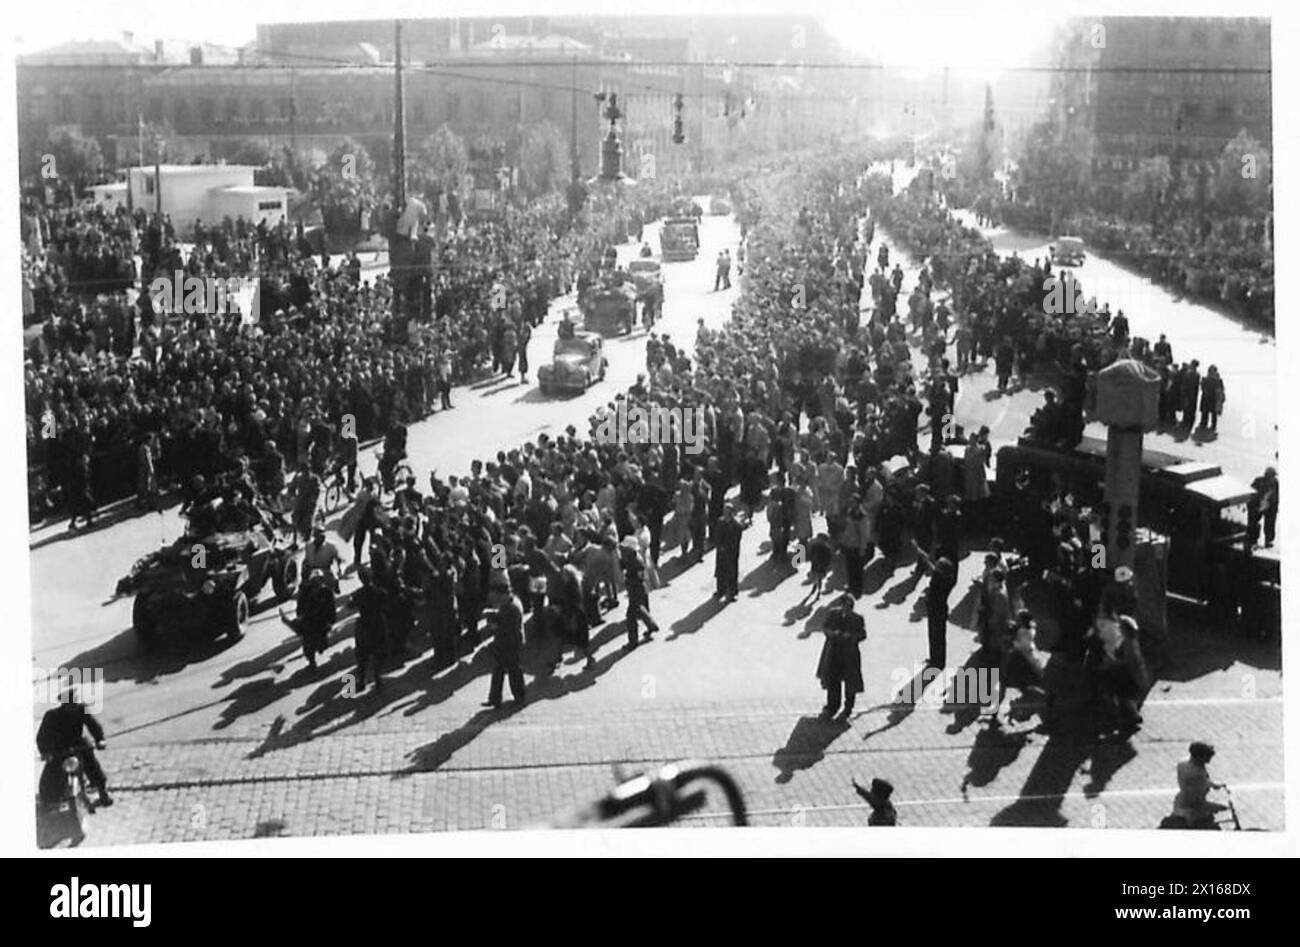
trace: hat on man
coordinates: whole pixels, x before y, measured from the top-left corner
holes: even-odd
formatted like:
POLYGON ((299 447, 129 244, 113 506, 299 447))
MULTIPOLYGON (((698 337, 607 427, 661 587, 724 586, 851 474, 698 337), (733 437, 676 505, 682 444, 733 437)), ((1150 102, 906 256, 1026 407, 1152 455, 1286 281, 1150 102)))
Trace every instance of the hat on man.
POLYGON ((891 783, 881 778, 873 778, 864 797, 873 808, 877 808, 888 805, 894 789, 891 783))

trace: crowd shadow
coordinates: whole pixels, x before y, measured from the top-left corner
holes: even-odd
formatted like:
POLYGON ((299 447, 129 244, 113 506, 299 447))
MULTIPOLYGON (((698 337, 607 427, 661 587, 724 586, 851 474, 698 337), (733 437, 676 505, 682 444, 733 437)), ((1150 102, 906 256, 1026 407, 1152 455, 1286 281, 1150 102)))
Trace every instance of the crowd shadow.
POLYGON ((922 575, 920 572, 912 571, 904 578, 884 592, 880 602, 877 602, 875 607, 882 610, 892 606, 902 604, 914 593, 922 575))
POLYGON ((778 586, 797 573, 797 570, 790 562, 769 558, 753 569, 739 582, 738 589, 742 592, 749 592, 749 597, 757 597, 775 590, 778 586))
POLYGON ((990 785, 1006 767, 1015 762, 1024 746, 1029 742, 1030 734, 1024 731, 1008 733, 996 728, 986 728, 978 732, 966 761, 967 771, 960 786, 964 798, 968 787, 973 786, 978 788, 990 785))
POLYGON ((980 685, 993 679, 992 674, 1000 670, 982 646, 973 651, 965 663, 955 670, 948 678, 940 713, 952 716, 952 721, 945 729, 948 734, 957 734, 978 721, 988 702, 997 699, 997 694, 981 694, 980 685), (974 681, 974 695, 971 691, 970 681, 974 681))
POLYGON ((540 385, 535 385, 526 392, 513 399, 512 404, 527 403, 548 403, 575 400, 583 396, 586 392, 578 390, 555 390, 544 393, 540 385))
MULTIPOLYGON (((525 708, 541 701, 556 700, 591 687, 630 652, 620 648, 607 651, 603 656, 597 657, 592 668, 571 675, 559 676, 552 674, 528 682, 524 703, 509 702, 498 708, 483 708, 471 716, 465 723, 410 753, 408 765, 392 775, 396 779, 438 769, 493 724, 506 721, 525 708)), ((619 622, 608 625, 592 641, 593 652, 626 633, 624 624, 619 622)))
POLYGON ((892 576, 898 567, 891 559, 884 557, 878 557, 868 564, 864 572, 863 581, 863 593, 868 596, 876 594, 892 576))
POLYGON ((477 389, 480 398, 487 398, 501 392, 518 386, 525 383, 513 377, 495 379, 491 387, 477 389))
POLYGON ((802 629, 796 637, 801 640, 806 639, 814 634, 824 631, 827 620, 832 610, 832 599, 819 607, 810 614, 802 629))
MULTIPOLYGON (((102 670, 105 682, 156 683, 161 679, 218 656, 237 644, 239 639, 233 640, 225 636, 213 637, 187 632, 161 636, 149 650, 142 649, 133 630, 127 627, 111 638, 92 647, 61 663, 66 667, 91 667, 102 670)), ((255 626, 267 619, 251 619, 245 635, 254 633, 255 626)))
POLYGON ((161 497, 152 509, 146 510, 136 505, 134 499, 127 499, 98 510, 92 524, 71 529, 67 525, 71 516, 63 514, 54 519, 48 519, 34 527, 31 532, 51 529, 61 522, 65 525, 61 530, 29 544, 29 550, 33 552, 56 544, 94 534, 130 520, 151 515, 161 515, 181 504, 181 497, 177 494, 161 497))

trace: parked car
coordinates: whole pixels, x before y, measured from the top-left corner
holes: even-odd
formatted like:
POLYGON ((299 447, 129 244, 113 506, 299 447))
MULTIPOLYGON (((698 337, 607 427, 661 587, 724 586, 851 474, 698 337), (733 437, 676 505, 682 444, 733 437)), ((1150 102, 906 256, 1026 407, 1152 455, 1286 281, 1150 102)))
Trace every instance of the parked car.
POLYGON ((557 391, 584 391, 593 383, 604 379, 608 365, 601 336, 593 333, 582 332, 557 339, 553 352, 552 362, 541 366, 538 373, 539 384, 542 392, 547 394, 557 391))
POLYGON ((1083 265, 1086 257, 1085 244, 1081 238, 1073 236, 1062 236, 1057 239, 1056 243, 1049 248, 1051 263, 1071 267, 1083 265))
POLYGON ((710 215, 729 215, 732 211, 732 206, 730 201, 726 196, 718 195, 710 197, 709 208, 710 215))

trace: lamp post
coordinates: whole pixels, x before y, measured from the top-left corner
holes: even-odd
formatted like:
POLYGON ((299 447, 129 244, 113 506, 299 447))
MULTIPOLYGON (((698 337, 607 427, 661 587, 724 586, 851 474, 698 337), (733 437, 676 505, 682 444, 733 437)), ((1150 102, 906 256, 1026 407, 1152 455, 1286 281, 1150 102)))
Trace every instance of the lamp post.
POLYGON ((602 142, 601 151, 600 180, 608 182, 616 182, 622 180, 624 176, 622 169, 622 144, 618 134, 617 121, 625 116, 619 107, 616 92, 601 92, 595 97, 606 104, 602 114, 609 122, 608 132, 602 142))

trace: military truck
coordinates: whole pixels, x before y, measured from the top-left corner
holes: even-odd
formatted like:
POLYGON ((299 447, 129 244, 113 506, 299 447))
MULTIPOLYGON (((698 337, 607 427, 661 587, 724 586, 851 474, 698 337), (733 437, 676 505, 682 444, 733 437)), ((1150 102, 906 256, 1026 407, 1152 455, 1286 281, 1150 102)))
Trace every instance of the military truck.
POLYGON ((694 260, 698 254, 700 245, 699 228, 695 217, 673 217, 665 220, 661 226, 660 233, 661 257, 665 262, 694 260))
POLYGON ((631 281, 604 280, 587 289, 579 296, 579 306, 586 330, 603 334, 630 334, 636 321, 637 290, 631 281))
POLYGON ((251 604, 269 583, 278 602, 294 596, 299 584, 299 546, 279 514, 257 497, 249 499, 247 494, 217 495, 196 505, 188 513, 185 533, 172 543, 138 560, 117 585, 117 595, 133 594, 132 627, 141 649, 150 650, 167 637, 187 636, 240 638, 245 630, 251 604))

